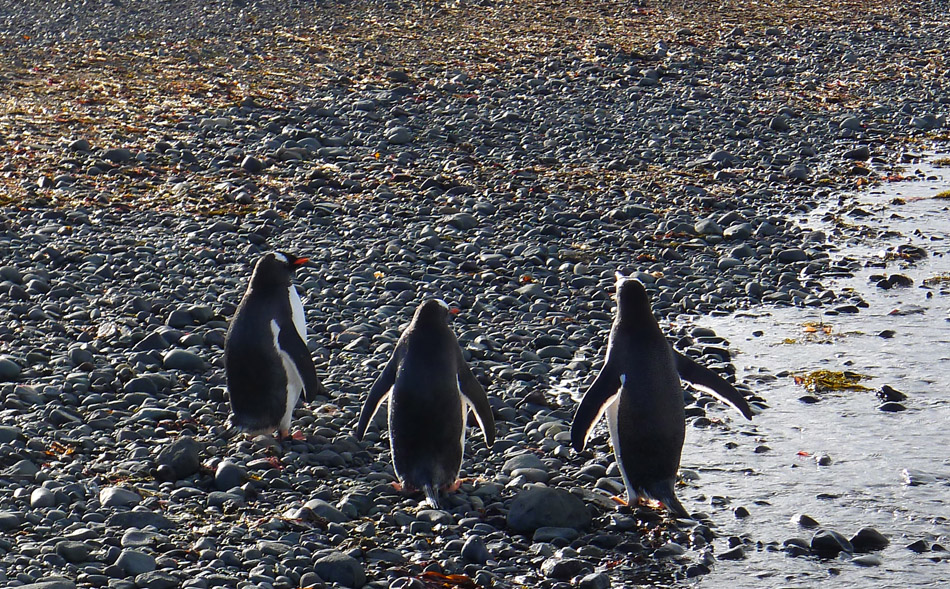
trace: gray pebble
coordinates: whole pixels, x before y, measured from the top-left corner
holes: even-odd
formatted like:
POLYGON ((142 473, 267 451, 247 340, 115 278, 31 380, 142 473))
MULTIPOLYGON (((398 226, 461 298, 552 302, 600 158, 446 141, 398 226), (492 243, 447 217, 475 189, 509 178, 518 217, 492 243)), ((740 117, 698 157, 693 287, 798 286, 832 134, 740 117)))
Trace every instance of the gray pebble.
POLYGON ((810 543, 811 548, 818 556, 831 558, 837 556, 840 552, 853 553, 854 549, 849 540, 837 532, 830 530, 821 529, 816 532, 810 543))
POLYGON ((470 536, 465 542, 461 550, 461 556, 471 562, 479 564, 485 564, 491 558, 491 554, 486 547, 484 542, 479 536, 470 536))
POLYGON ((33 490, 30 496, 30 504, 32 508, 43 508, 55 506, 56 502, 54 493, 45 487, 40 487, 33 490))
POLYGON ((141 496, 133 491, 119 487, 105 487, 100 490, 99 497, 100 504, 104 507, 130 507, 138 504, 141 500, 141 496))
POLYGON ((220 491, 226 491, 242 485, 247 479, 247 474, 245 469, 228 460, 221 460, 215 469, 214 480, 215 487, 220 491))
POLYGON ((193 352, 182 349, 174 349, 163 355, 163 364, 164 368, 168 369, 188 371, 198 371, 204 369, 205 365, 205 361, 198 355, 193 352))
POLYGON ((177 439, 162 450, 155 461, 159 465, 169 466, 177 479, 185 478, 197 473, 201 465, 200 458, 201 444, 189 435, 177 439))
POLYGON ((565 527, 577 529, 584 529, 590 524, 591 516, 587 506, 578 498, 565 490, 538 486, 532 486, 518 493, 511 505, 507 517, 508 526, 519 532, 531 532, 541 527, 565 527))
POLYGON ((56 543, 55 548, 56 553, 64 558, 67 562, 74 563, 84 562, 88 559, 93 549, 92 545, 79 541, 64 540, 56 543))
POLYGON ((0 382, 8 382, 17 380, 20 376, 22 368, 17 363, 10 359, 6 358, 0 358, 0 382))
POLYGON ((157 529, 171 529, 176 527, 174 523, 162 514, 145 510, 133 510, 131 511, 115 513, 108 518, 106 522, 107 526, 122 528, 144 528, 151 525, 157 529))
POLYGON ((149 554, 138 550, 126 549, 120 553, 119 558, 115 561, 115 565, 119 567, 129 575, 138 575, 156 570, 156 558, 149 554))
POLYGON ((361 587, 365 584, 366 578, 365 572, 362 564, 354 558, 338 551, 332 551, 317 559, 314 564, 314 572, 323 580, 330 583, 338 583, 347 587, 361 587))

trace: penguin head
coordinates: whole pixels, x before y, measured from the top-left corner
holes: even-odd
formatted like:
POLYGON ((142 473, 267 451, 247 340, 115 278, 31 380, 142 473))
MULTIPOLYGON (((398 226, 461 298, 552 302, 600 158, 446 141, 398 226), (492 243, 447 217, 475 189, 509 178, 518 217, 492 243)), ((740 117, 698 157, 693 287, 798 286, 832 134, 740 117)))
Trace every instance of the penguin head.
POLYGON ((616 298, 618 305, 619 317, 624 318, 634 318, 641 317, 645 314, 652 317, 652 311, 649 298, 644 285, 638 280, 631 277, 627 277, 617 273, 616 292, 616 298))
POLYGON ((446 303, 439 299, 427 299, 418 306, 415 312, 412 322, 416 324, 447 324, 451 309, 446 303))
POLYGON ((251 285, 257 288, 264 288, 268 286, 290 286, 290 280, 295 270, 307 262, 309 258, 294 256, 285 252, 268 252, 261 257, 256 264, 251 280, 251 285))
POLYGON ((265 259, 268 256, 273 256, 276 261, 284 265, 292 272, 309 261, 309 258, 303 257, 297 257, 291 254, 284 252, 271 252, 264 255, 265 259))

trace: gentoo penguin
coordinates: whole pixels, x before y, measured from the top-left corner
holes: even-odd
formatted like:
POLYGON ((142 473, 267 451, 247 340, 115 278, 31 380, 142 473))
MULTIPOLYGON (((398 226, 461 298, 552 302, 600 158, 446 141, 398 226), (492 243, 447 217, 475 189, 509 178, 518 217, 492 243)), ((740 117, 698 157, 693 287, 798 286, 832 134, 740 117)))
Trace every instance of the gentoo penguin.
POLYGON ((357 427, 356 437, 361 440, 371 420, 384 400, 389 397, 388 422, 394 470, 404 487, 423 490, 431 507, 438 508, 439 491, 455 489, 464 447, 467 410, 471 406, 488 447, 493 446, 495 434, 494 420, 486 393, 465 362, 458 342, 448 323, 449 307, 440 300, 430 299, 419 305, 408 327, 400 337, 390 359, 374 383, 362 408, 357 427))
POLYGON ((662 501, 678 518, 690 516, 676 497, 674 487, 685 435, 684 399, 679 376, 703 387, 733 405, 749 419, 753 413, 739 392, 714 373, 675 351, 669 344, 653 315, 645 288, 639 281, 618 275, 616 286, 617 313, 611 328, 604 365, 594 382, 586 392, 575 414, 571 431, 572 444, 576 451, 582 451, 596 423, 606 411, 611 442, 630 502, 640 497, 662 501))
POLYGON ((257 261, 246 291, 230 324, 225 343, 224 362, 232 412, 231 424, 253 435, 278 432, 278 437, 284 439, 289 435, 290 419, 302 393, 307 401, 312 400, 318 395, 326 395, 327 391, 317 378, 313 362, 307 346, 307 333, 302 303, 291 281, 294 271, 309 260, 280 252, 269 252, 257 261))

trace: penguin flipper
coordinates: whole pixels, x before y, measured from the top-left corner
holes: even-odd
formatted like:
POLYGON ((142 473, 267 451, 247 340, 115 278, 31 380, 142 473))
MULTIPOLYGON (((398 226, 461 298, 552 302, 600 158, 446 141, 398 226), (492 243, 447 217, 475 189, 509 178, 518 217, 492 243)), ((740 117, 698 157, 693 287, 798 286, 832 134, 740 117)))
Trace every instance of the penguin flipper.
POLYGON ((739 411, 746 419, 751 420, 753 415, 752 410, 745 398, 739 393, 735 387, 716 373, 674 349, 673 351, 677 370, 681 378, 708 393, 739 411))
POLYGON ((461 351, 459 351, 458 364, 457 370, 460 392, 468 403, 474 410, 477 421, 485 439, 486 446, 490 448, 494 445, 496 430, 492 410, 486 392, 471 371, 469 366, 461 357, 461 351))
POLYGON ((622 381, 621 375, 612 363, 608 361, 604 365, 594 382, 585 393, 572 421, 571 430, 571 439, 573 448, 579 452, 583 450, 594 427, 608 407, 620 392, 622 381))
POLYGON ((389 396, 394 384, 399 364, 405 351, 405 345, 401 340, 383 370, 374 382, 366 399, 363 404, 357 426, 356 438, 361 440, 370 422, 377 412, 384 400, 389 396))
POLYGON ((328 396, 328 391, 317 378, 313 361, 308 348, 296 330, 282 329, 278 333, 277 338, 280 349, 287 353, 299 372, 304 385, 304 398, 308 401, 312 401, 318 396, 328 396))

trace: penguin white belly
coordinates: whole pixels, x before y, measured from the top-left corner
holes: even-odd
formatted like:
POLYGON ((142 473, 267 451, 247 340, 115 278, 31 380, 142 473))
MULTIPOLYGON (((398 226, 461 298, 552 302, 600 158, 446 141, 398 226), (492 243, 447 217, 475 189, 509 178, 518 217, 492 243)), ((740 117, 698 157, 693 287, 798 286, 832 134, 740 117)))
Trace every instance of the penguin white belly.
MULTIPOLYGON (((610 439, 618 466, 628 495, 627 501, 634 501, 637 496, 636 490, 632 488, 628 476, 624 467, 624 460, 621 453, 621 449, 618 414, 619 410, 621 389, 605 404, 603 412, 606 414, 610 439)), ((626 380, 621 376, 622 381, 626 380)))
POLYGON ((282 364, 287 380, 285 395, 285 407, 284 414, 281 420, 280 425, 281 430, 285 431, 289 430, 292 414, 296 406, 304 387, 303 379, 300 373, 292 359, 285 351, 281 349, 278 342, 278 338, 280 330, 276 320, 272 320, 270 325, 273 337, 273 343, 282 364))
POLYGON ((302 341, 307 344, 307 330, 304 310, 298 293, 292 284, 289 288, 289 298, 292 310, 292 314, 293 322, 302 341))
POLYGON ((458 380, 456 381, 458 389, 457 393, 461 404, 461 421, 460 446, 464 452, 466 433, 466 427, 467 417, 470 406, 470 404, 467 399, 462 393, 461 383, 458 380))

